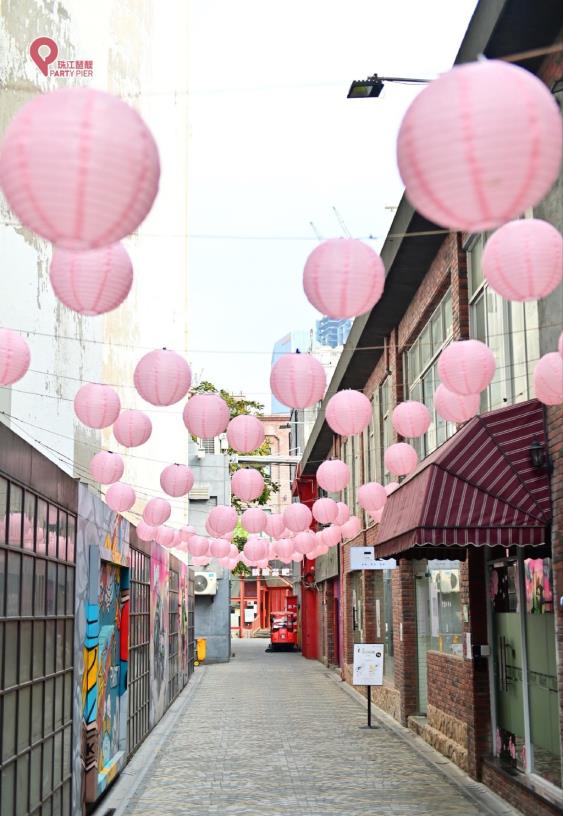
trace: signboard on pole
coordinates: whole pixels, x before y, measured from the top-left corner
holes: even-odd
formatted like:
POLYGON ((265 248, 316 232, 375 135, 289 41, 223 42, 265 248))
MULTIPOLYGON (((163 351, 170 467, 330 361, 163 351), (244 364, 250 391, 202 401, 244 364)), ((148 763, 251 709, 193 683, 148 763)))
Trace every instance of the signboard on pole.
POLYGON ((384 644, 354 644, 353 679, 353 685, 368 686, 383 684, 383 674, 384 644))
POLYGON ((352 571, 357 570, 382 570, 395 569, 397 565, 396 559, 375 559, 375 547, 350 547, 350 568, 352 571))

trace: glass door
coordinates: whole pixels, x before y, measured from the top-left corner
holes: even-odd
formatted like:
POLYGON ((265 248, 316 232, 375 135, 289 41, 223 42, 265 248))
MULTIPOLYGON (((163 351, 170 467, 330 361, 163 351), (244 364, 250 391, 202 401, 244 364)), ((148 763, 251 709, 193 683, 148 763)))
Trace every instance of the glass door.
POLYGON ((427 711, 427 651, 432 648, 431 614, 430 607, 430 574, 428 570, 426 561, 420 561, 415 564, 416 619, 417 625, 417 694, 418 712, 425 715, 427 711))

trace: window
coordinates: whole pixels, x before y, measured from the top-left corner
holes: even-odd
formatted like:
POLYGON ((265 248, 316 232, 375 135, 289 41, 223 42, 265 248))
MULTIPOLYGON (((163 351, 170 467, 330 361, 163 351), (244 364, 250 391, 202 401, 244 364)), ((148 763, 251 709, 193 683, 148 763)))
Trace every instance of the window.
POLYGON ((393 431, 391 423, 391 414, 393 406, 392 383, 392 378, 389 374, 374 393, 372 401, 372 421, 369 427, 367 439, 369 446, 367 461, 368 467, 364 481, 376 481, 383 483, 391 480, 389 474, 385 474, 383 459, 385 450, 393 441, 393 431))
POLYGON ((490 385, 481 395, 481 411, 493 410, 507 404, 522 401, 533 397, 532 380, 534 363, 539 359, 539 330, 537 302, 508 302, 490 289, 483 279, 481 268, 481 258, 487 235, 480 235, 473 240, 467 253, 470 305, 470 335, 488 345, 494 353, 497 365, 495 375, 490 385))
POLYGON ((434 411, 433 394, 439 383, 437 372, 437 363, 441 350, 452 340, 452 312, 451 293, 448 291, 418 336, 403 356, 405 388, 406 399, 416 400, 425 404, 431 414, 432 422, 426 434, 410 441, 417 451, 421 460, 440 445, 455 432, 455 424, 446 422, 434 411))
POLYGON ((210 438, 208 439, 200 439, 200 445, 206 454, 215 454, 215 438, 210 438))
POLYGON ((430 575, 431 648, 437 651, 453 654, 463 656, 463 644, 462 635, 463 629, 460 590, 460 566, 459 561, 428 561, 428 568, 430 575))
POLYGON ((392 591, 392 578, 393 570, 373 570, 374 586, 376 638, 378 643, 384 643, 384 677, 392 679, 394 675, 393 614, 392 591))

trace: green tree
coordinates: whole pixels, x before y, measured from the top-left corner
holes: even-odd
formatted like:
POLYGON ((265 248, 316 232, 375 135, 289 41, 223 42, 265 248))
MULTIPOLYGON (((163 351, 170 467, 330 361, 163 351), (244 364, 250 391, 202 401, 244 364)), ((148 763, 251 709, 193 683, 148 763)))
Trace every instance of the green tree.
MULTIPOLYGON (((232 542, 238 549, 241 553, 248 538, 247 533, 239 522, 233 532, 232 542)), ((240 560, 232 572, 234 574, 243 578, 251 574, 251 570, 240 560)))

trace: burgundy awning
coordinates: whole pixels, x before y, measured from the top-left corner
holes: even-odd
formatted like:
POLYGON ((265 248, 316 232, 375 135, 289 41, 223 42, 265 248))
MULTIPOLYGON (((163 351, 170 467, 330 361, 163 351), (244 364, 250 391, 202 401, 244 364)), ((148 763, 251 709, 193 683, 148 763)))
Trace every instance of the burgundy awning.
POLYGON ((415 472, 388 498, 379 528, 376 549, 376 557, 389 556, 417 546, 483 546, 540 545, 546 543, 546 529, 551 519, 550 487, 547 472, 533 467, 530 454, 531 443, 536 440, 545 445, 543 406, 534 399, 476 417, 421 463, 415 472))

